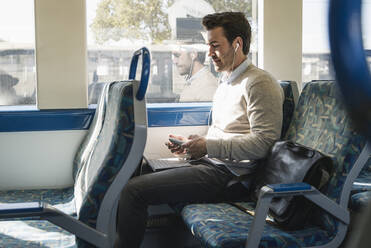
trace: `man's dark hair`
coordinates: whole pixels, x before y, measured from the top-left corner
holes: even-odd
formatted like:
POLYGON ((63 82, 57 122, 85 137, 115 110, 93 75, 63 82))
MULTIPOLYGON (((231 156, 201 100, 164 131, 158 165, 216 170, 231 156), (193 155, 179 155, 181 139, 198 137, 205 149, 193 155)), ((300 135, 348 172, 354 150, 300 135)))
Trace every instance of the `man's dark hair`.
POLYGON ((248 21, 245 16, 243 12, 224 12, 220 13, 216 13, 207 15, 202 19, 202 24, 207 30, 211 30, 217 27, 222 27, 224 31, 224 34, 230 44, 234 41, 236 37, 240 36, 243 41, 243 52, 246 56, 249 52, 251 39, 251 27, 248 21))

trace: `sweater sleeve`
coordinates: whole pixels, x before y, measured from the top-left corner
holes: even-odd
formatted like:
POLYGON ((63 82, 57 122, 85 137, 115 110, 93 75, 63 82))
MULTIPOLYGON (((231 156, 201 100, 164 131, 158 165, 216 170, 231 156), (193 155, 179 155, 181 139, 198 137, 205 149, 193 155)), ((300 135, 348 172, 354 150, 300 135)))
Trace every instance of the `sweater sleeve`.
POLYGON ((252 84, 246 88, 246 92, 244 92, 244 97, 246 101, 246 112, 250 125, 250 132, 245 134, 238 135, 227 138, 208 138, 206 142, 207 150, 209 157, 224 158, 235 160, 242 160, 249 159, 251 160, 263 158, 267 153, 269 149, 280 136, 282 124, 282 115, 283 95, 282 90, 276 82, 272 82, 271 78, 264 76, 259 78, 252 84))

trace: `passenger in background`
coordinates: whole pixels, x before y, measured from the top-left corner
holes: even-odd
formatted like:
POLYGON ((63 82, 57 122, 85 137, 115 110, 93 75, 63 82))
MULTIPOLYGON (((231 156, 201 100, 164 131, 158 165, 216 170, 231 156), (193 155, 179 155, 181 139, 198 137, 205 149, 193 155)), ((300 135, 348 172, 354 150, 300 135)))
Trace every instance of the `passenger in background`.
POLYGON ((88 86, 88 104, 97 104, 101 94, 104 86, 107 83, 102 82, 98 82, 99 79, 97 74, 97 70, 94 70, 93 74, 92 81, 88 86))
POLYGON ((19 81, 19 79, 12 76, 2 71, 0 71, 0 105, 17 105, 19 100, 19 96, 17 95, 15 90, 14 87, 19 81))
MULTIPOLYGON (((283 93, 279 84, 270 74, 254 66, 247 58, 250 49, 251 33, 251 28, 244 14, 239 12, 227 12, 207 15, 203 19, 203 25, 207 30, 209 53, 218 72, 223 72, 222 78, 214 97, 213 102, 212 124, 206 137, 191 135, 185 144, 178 146, 172 143, 167 144, 171 151, 177 153, 186 153, 193 158, 196 159, 206 155, 210 158, 229 159, 230 161, 251 160, 263 158, 275 141, 279 139, 282 125, 282 115, 283 93)), ((227 187, 228 183, 235 177, 230 167, 205 164, 198 164, 192 166, 173 169, 138 176, 131 179, 122 192, 119 204, 117 229, 119 234, 115 247, 134 248, 139 247, 145 231, 148 205, 162 204, 167 203, 212 202, 236 200, 248 195, 248 190, 240 184, 232 189, 227 187)), ((173 135, 171 136, 183 140, 187 140, 183 137, 173 135)))
POLYGON ((187 83, 180 95, 179 102, 189 102, 196 101, 194 102, 205 101, 212 101, 213 97, 218 85, 217 80, 214 76, 210 71, 208 67, 204 65, 205 61, 205 52, 194 49, 192 45, 185 45, 180 47, 177 51, 173 51, 173 61, 177 68, 180 75, 184 76, 187 83))

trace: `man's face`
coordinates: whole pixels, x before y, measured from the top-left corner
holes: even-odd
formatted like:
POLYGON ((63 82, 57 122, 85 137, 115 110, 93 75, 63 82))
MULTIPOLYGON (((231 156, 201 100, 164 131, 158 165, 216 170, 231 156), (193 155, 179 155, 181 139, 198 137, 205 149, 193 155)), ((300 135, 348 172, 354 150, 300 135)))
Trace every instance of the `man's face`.
POLYGON ((224 34, 224 31, 222 27, 217 27, 207 31, 209 50, 208 56, 212 58, 215 69, 217 72, 226 71, 231 71, 233 61, 234 51, 233 47, 229 43, 227 39, 224 34))
POLYGON ((173 52, 173 63, 176 65, 180 75, 186 75, 190 73, 191 63, 192 65, 192 60, 190 54, 184 51, 175 51, 177 52, 173 52))

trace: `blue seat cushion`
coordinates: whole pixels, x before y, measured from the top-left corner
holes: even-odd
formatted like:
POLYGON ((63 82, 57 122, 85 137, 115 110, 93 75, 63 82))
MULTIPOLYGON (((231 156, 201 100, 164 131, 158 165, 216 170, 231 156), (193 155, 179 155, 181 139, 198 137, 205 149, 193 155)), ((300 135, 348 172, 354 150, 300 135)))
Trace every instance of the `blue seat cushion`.
POLYGON ((61 211, 67 214, 72 215, 76 215, 76 212, 74 200, 73 186, 68 188, 60 189, 48 189, 26 190, 12 190, 0 191, 0 203, 10 203, 33 202, 37 202, 41 201, 49 204, 61 211))
MULTIPOLYGON (((62 247, 69 248, 76 247, 75 236, 71 234, 59 227, 47 221, 41 220, 32 220, 32 218, 23 218, 15 220, 4 220, 0 221, 0 247, 14 248, 17 247, 62 247)), ((41 201, 45 202, 51 205, 65 213, 76 217, 73 188, 69 187, 70 188, 58 189, 23 190, 14 190, 0 191, 0 203, 36 202, 41 201)))
MULTIPOLYGON (((199 239, 204 247, 215 247, 241 248, 245 247, 248 232, 251 227, 253 220, 252 216, 229 204, 225 203, 217 204, 194 204, 186 206, 182 211, 182 216, 188 228, 192 231, 193 235, 199 239)), ((278 227, 270 224, 266 224, 264 229, 259 247, 297 247, 316 246, 325 244, 334 238, 334 234, 314 226, 308 227, 305 229, 294 231, 283 231, 278 227)), ((254 209, 253 203, 239 203, 248 208, 254 209)))
POLYGON ((25 247, 29 248, 40 247, 48 247, 69 248, 76 247, 75 240, 75 236, 71 234, 59 227, 47 221, 41 220, 34 220, 12 221, 7 220, 3 221, 0 221, 0 247, 13 248, 25 247))

